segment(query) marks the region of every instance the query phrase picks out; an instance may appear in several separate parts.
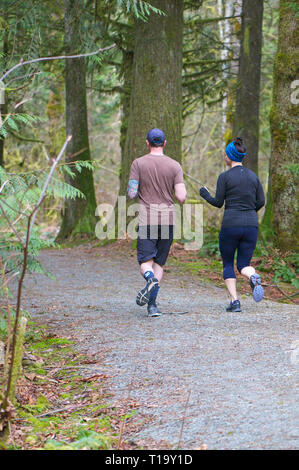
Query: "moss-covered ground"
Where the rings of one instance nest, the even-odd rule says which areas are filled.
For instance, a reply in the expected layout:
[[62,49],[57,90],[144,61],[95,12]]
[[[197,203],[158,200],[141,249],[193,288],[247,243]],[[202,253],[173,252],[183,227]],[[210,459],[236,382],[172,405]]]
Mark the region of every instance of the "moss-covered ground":
[[130,445],[122,440],[122,432],[124,421],[129,428],[131,419],[136,413],[134,404],[128,403],[115,408],[109,405],[109,394],[107,385],[108,377],[104,374],[96,372],[99,363],[98,359],[84,356],[75,351],[73,342],[66,338],[55,337],[48,328],[29,321],[27,329],[22,375],[18,383],[16,403],[10,423],[10,438],[0,441],[1,449],[16,450],[39,449],[47,450],[106,449],[130,449]]

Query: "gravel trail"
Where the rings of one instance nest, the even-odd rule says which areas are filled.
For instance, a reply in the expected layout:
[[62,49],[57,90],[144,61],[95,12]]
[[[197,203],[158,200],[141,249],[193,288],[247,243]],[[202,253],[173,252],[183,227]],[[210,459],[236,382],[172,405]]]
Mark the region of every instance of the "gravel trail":
[[242,301],[243,312],[239,314],[227,313],[224,308],[228,300],[225,290],[202,283],[199,278],[172,271],[166,274],[159,295],[159,304],[164,312],[190,312],[184,315],[167,314],[157,318],[147,318],[146,307],[138,307],[135,303],[136,293],[144,283],[139,273],[134,250],[114,245],[94,248],[90,244],[79,247],[60,250],[48,250],[41,253],[40,258],[45,267],[56,276],[56,281],[37,274],[27,276],[24,283],[23,306],[33,313],[33,318],[48,324],[61,336],[71,335],[76,338],[78,351],[90,354],[101,353],[103,358],[102,368],[110,378],[111,403],[127,399],[130,389],[130,399],[138,401],[140,415],[145,421],[135,434],[127,437],[145,448],[159,448],[156,443],[165,448],[197,449],[204,444],[210,449],[298,449],[298,409],[296,391],[299,358],[298,323],[298,306],[265,301],[256,305],[250,297]]

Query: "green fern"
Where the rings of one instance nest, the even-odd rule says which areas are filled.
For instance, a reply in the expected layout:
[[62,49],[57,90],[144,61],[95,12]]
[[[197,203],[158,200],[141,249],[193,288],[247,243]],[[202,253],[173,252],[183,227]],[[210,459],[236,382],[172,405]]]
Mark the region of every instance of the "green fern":
[[27,126],[32,127],[35,123],[44,121],[45,120],[39,117],[24,113],[15,113],[17,114],[12,114],[9,116],[1,123],[0,128],[0,137],[5,138],[7,137],[10,128],[11,129],[15,131],[19,131],[19,128],[18,123],[20,123]]
[[[18,275],[21,271],[23,260],[23,245],[25,241],[28,227],[28,217],[36,205],[40,198],[43,187],[48,176],[49,169],[42,169],[30,172],[17,174],[7,172],[4,168],[0,166],[0,186],[7,182],[0,195],[1,216],[0,219],[0,252],[6,271],[10,275],[14,273]],[[60,167],[61,172],[60,176],[53,177],[47,189],[46,197],[58,199],[67,199],[84,198],[85,196],[81,191],[64,181],[63,176],[64,172],[74,175],[73,170],[66,164]],[[37,258],[40,251],[42,249],[56,246],[53,240],[46,240],[42,238],[39,227],[35,225],[32,230],[29,242],[28,251],[28,271],[42,273],[48,276],[53,276],[47,271],[46,271]],[[71,163],[75,170],[81,172],[83,167],[91,171],[94,165],[89,161],[78,162]],[[3,293],[3,280],[0,276],[0,294]],[[4,209],[6,217],[2,217]]]
[[[126,13],[133,13],[136,18],[144,20],[148,17],[151,12],[162,15],[166,14],[161,10],[153,6],[148,2],[143,0],[117,0],[117,6],[125,9]],[[106,0],[107,4],[110,0]]]

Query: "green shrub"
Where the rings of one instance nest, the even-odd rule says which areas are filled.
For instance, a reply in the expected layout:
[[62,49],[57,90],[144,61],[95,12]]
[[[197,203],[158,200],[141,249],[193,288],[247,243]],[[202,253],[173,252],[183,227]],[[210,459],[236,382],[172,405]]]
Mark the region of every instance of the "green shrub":
[[215,227],[205,227],[204,232],[204,236],[203,245],[199,253],[200,256],[213,256],[220,257],[219,244],[219,229]]

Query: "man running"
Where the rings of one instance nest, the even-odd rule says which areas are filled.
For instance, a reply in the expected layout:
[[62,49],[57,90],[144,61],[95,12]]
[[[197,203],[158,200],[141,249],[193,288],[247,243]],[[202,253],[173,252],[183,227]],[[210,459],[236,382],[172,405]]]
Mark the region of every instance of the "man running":
[[135,198],[138,193],[139,199],[138,234],[137,243],[137,254],[141,275],[146,279],[146,285],[137,293],[136,302],[139,306],[147,305],[148,316],[155,317],[162,314],[157,306],[156,301],[163,275],[163,267],[166,262],[174,235],[175,209],[173,198],[173,192],[178,202],[183,203],[186,198],[186,190],[181,165],[175,160],[165,155],[163,151],[166,144],[165,134],[162,130],[155,128],[148,131],[146,142],[149,153],[134,160],[131,167],[127,192],[130,199]]

